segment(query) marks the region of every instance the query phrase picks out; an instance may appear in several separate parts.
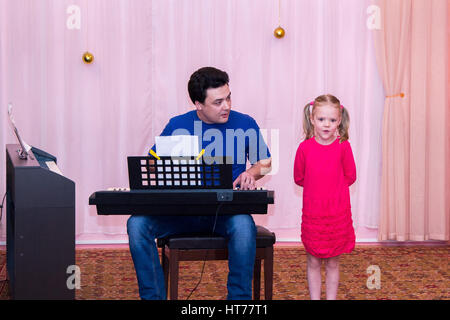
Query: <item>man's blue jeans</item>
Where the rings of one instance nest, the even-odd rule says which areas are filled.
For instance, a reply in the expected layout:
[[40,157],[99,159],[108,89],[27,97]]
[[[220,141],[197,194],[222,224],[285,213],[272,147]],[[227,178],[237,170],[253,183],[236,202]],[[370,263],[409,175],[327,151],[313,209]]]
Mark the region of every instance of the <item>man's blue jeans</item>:
[[[155,239],[175,234],[194,232],[200,232],[211,233],[214,225],[215,216],[153,216],[133,215],[128,219],[127,228],[129,239],[129,245],[135,268],[139,287],[139,292],[141,299],[166,299],[166,293],[163,273],[158,254]],[[228,262],[229,270],[227,286],[228,290],[228,300],[252,300],[252,281],[256,247],[256,228],[252,216],[245,214],[240,215],[218,215],[214,232],[228,238]]]

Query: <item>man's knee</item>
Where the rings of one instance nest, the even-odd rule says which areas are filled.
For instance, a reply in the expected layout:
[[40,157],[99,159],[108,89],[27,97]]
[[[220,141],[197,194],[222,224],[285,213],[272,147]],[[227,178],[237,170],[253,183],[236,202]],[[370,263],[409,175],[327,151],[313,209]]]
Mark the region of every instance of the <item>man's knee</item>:
[[127,233],[130,235],[134,234],[139,231],[142,225],[142,222],[139,216],[133,216],[133,215],[129,217],[127,221]]
[[147,216],[135,216],[131,215],[127,221],[127,232],[130,238],[136,237],[147,236],[145,237],[151,236],[151,224]]
[[247,236],[251,238],[257,237],[256,236],[256,227],[253,218],[249,215],[244,214],[246,215],[235,215],[230,218],[229,225],[229,231],[230,235],[234,235]]

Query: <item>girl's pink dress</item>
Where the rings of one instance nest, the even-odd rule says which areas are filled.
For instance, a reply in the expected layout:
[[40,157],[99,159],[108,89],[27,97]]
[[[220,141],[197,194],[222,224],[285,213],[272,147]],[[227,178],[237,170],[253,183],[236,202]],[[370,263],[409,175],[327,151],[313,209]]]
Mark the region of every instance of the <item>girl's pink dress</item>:
[[294,166],[294,177],[295,183],[303,187],[303,202],[301,232],[301,238],[306,251],[317,258],[327,258],[337,256],[343,253],[350,253],[355,245],[355,234],[352,221],[349,188],[356,180],[356,169],[351,147],[348,141],[339,142],[339,137],[329,145],[320,145],[314,137],[302,142],[299,146],[296,154]]

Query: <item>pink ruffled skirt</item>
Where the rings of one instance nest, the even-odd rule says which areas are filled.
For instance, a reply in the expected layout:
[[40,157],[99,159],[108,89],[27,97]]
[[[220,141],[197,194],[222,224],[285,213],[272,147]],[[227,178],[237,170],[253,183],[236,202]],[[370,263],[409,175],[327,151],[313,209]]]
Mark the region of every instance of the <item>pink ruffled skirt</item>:
[[306,251],[312,255],[319,258],[328,258],[337,256],[346,253],[351,253],[355,246],[355,235],[351,213],[350,205],[340,206],[336,206],[328,204],[324,206],[324,203],[318,204],[314,204],[310,203],[310,205],[306,205],[303,209],[301,229],[301,239]]

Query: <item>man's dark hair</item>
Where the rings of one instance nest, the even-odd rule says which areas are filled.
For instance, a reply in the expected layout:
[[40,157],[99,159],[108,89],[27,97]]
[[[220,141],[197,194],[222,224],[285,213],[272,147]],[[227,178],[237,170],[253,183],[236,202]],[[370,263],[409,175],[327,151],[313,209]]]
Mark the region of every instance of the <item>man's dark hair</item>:
[[204,103],[206,96],[206,91],[210,88],[216,88],[220,87],[229,83],[229,78],[227,73],[213,67],[204,67],[199,69],[192,74],[188,83],[188,89],[189,95],[194,105],[196,100],[201,103]]

